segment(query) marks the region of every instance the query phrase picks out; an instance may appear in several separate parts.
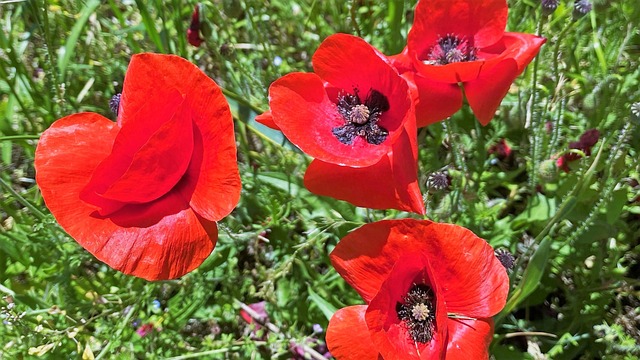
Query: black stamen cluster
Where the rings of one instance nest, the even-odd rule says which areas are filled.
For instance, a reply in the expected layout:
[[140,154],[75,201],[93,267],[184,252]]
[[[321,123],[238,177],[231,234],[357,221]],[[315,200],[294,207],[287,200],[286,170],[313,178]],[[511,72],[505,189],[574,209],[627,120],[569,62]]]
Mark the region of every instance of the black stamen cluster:
[[503,248],[494,251],[494,253],[505,269],[512,269],[515,265],[515,259],[513,255],[507,250]]
[[444,65],[452,63],[472,61],[477,59],[477,48],[473,47],[466,38],[462,37],[462,38],[452,34],[448,34],[445,36],[439,38],[437,44],[433,46],[428,55],[426,63],[436,65]]
[[[412,341],[424,344],[429,342],[433,338],[433,334],[435,329],[435,299],[433,291],[428,285],[422,284],[414,284],[408,292],[403,298],[403,302],[396,303],[396,311],[399,318],[404,322]],[[428,309],[428,314],[422,319],[416,317],[416,309],[424,309]]]
[[559,0],[541,0],[541,5],[544,11],[551,12],[555,11],[559,4]]
[[118,93],[111,98],[109,102],[109,107],[112,112],[117,116],[118,114],[119,105],[121,97],[121,93]]
[[361,100],[358,89],[354,89],[354,94],[346,94],[342,93],[338,97],[337,109],[345,121],[345,125],[333,128],[332,133],[340,142],[346,145],[352,144],[356,136],[361,136],[369,143],[375,145],[381,144],[388,137],[388,131],[377,124],[381,116],[384,112],[389,110],[389,103],[386,96],[374,89],[370,89],[363,103]]
[[586,14],[590,11],[592,10],[592,3],[588,0],[576,0],[574,4],[574,15],[577,16],[581,16]]
[[427,178],[426,185],[428,189],[434,191],[438,191],[448,189],[451,183],[450,177],[444,172],[437,171],[430,174]]

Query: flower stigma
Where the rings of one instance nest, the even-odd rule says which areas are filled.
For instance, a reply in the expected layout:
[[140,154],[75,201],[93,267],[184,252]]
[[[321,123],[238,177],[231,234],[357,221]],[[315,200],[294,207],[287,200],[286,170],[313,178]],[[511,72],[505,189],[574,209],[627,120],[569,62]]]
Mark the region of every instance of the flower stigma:
[[378,125],[379,120],[383,113],[389,110],[389,103],[387,97],[375,89],[370,89],[364,101],[362,101],[359,95],[359,90],[355,88],[353,94],[341,92],[338,96],[337,108],[345,123],[343,126],[336,127],[332,129],[333,135],[342,143],[346,145],[351,145],[357,136],[364,138],[369,144],[380,145],[388,137],[388,130]]
[[445,65],[453,63],[473,61],[478,59],[476,54],[478,49],[472,46],[466,37],[459,37],[453,34],[449,34],[444,37],[439,37],[436,45],[431,48],[428,53],[427,58],[424,62],[425,64],[434,65]]
[[433,337],[433,333],[435,329],[435,299],[433,291],[428,285],[422,284],[414,284],[408,292],[402,299],[404,301],[396,303],[396,311],[399,319],[403,321],[407,329],[412,341],[424,344],[429,342]]

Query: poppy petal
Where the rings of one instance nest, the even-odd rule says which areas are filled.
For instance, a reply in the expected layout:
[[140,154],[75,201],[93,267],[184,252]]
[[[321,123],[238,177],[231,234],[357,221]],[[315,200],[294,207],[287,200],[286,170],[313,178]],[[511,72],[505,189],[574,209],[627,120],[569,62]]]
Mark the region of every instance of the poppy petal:
[[388,59],[390,62],[396,69],[400,74],[404,74],[406,72],[410,72],[414,71],[413,63],[409,55],[408,49],[406,45],[402,52],[396,55],[388,56]]
[[494,116],[496,111],[518,74],[518,69],[515,60],[511,59],[507,59],[488,71],[483,71],[482,76],[472,81],[464,83],[465,94],[469,104],[475,115],[481,124],[486,126]]
[[493,337],[493,321],[490,319],[479,319],[475,320],[463,319],[448,319],[448,341],[446,355],[446,360],[489,359],[489,354],[488,349]]
[[468,0],[432,0],[428,1],[419,1],[415,9],[414,22],[409,32],[407,40],[407,46],[420,57],[424,56],[437,42],[438,38],[451,34],[460,37],[464,36],[473,40],[472,46],[479,48],[491,45],[498,41],[504,32],[507,23],[508,9],[506,0],[490,0],[486,1]]
[[521,74],[539,51],[541,46],[546,42],[545,38],[529,34],[515,33],[505,33],[498,43],[493,46],[501,50],[500,56],[492,60],[503,59],[499,62],[483,68],[477,79],[464,84],[465,93],[470,106],[478,119],[483,125],[487,125],[493,117],[502,100],[517,76]]
[[[189,209],[187,204],[173,193],[156,200],[149,205],[130,205],[106,218],[97,215],[94,207],[80,200],[78,193],[85,187],[98,164],[109,155],[118,130],[116,124],[97,114],[81,113],[58,120],[42,134],[36,152],[36,178],[47,206],[61,226],[81,245],[98,258],[117,270],[150,280],[176,278],[200,265],[212,250],[217,238],[217,228],[214,222],[206,221]],[[156,223],[150,225],[147,212],[158,218]],[[132,212],[140,218],[135,219],[128,212]]]
[[[412,254],[398,259],[388,277],[382,284],[379,291],[369,304],[365,315],[365,319],[370,332],[371,338],[384,359],[444,359],[444,349],[447,339],[447,310],[445,301],[437,296],[441,291],[438,284],[428,275],[435,272],[424,258]],[[426,343],[418,343],[413,341],[406,325],[398,318],[397,307],[409,290],[414,284],[424,284],[429,286],[434,290],[436,301],[435,328],[430,341]]]
[[506,271],[494,254],[493,248],[485,241],[466,228],[451,224],[444,224],[434,223],[427,227],[421,226],[414,227],[414,239],[420,239],[417,245],[422,248],[421,252],[427,254],[430,265],[438,271],[434,276],[439,283],[447,285],[443,291],[446,299],[448,312],[476,318],[493,316],[504,307],[509,289],[509,281]]
[[363,305],[351,306],[340,309],[333,315],[329,322],[326,335],[326,342],[330,352],[335,359],[348,360],[379,360],[379,354],[374,345],[371,341],[365,320],[365,312],[367,307]]
[[182,196],[188,200],[192,209],[204,218],[213,221],[219,220],[231,212],[239,200],[241,187],[236,155],[235,136],[232,117],[227,101],[217,84],[190,62],[178,56],[144,53],[133,56],[128,68],[123,87],[118,121],[122,128],[140,112],[151,98],[156,99],[170,98],[171,92],[177,90],[185,99],[184,106],[192,111],[194,124],[193,131],[194,143],[193,156],[185,175],[180,182]]
[[111,153],[96,168],[89,183],[81,195],[81,199],[91,202],[84,194],[93,192],[101,197],[126,203],[146,203],[161,197],[174,187],[184,174],[189,164],[193,149],[192,115],[190,109],[184,109],[182,97],[176,91],[174,98],[162,99],[168,106],[153,109],[167,115],[165,120],[150,116],[142,118],[138,121],[129,123],[117,134]]
[[318,75],[311,73],[290,73],[276,80],[269,88],[270,107],[273,120],[287,138],[304,152],[310,156],[328,163],[360,167],[373,165],[381,159],[390,149],[390,141],[385,141],[379,145],[368,144],[363,138],[357,137],[351,145],[342,144],[332,133],[333,129],[344,125],[344,120],[337,110],[337,106],[329,98],[323,82]]
[[256,116],[255,120],[259,123],[275,130],[279,130],[281,129],[277,126],[273,120],[273,117],[270,110],[268,110],[261,114],[257,116]]
[[413,151],[409,135],[405,131],[393,146],[394,151],[385,156],[377,163],[371,166],[358,168],[336,165],[317,160],[313,160],[305,172],[304,183],[306,188],[317,195],[328,196],[349,202],[357,206],[379,209],[395,209],[424,214],[424,205],[417,180],[417,149]]
[[526,67],[535,57],[539,52],[542,45],[546,42],[546,38],[545,38],[530,34],[520,33],[506,32],[501,40],[505,49],[505,56],[511,58],[515,59],[518,65],[518,75],[522,73]]
[[345,34],[334,34],[325,39],[314,54],[312,60],[314,71],[320,78],[339,90],[350,93],[355,89],[360,90],[360,96],[365,96],[370,89],[376,90],[388,98],[389,109],[382,114],[378,124],[388,130],[389,134],[385,143],[392,142],[398,137],[405,123],[409,120],[408,113],[410,111],[411,103],[407,85],[387,58],[364,40],[356,36]]
[[[353,287],[367,303],[373,299],[388,276],[396,262],[398,256],[389,255],[390,250],[386,248],[388,239],[398,235],[398,224],[394,221],[381,221],[367,224],[346,235],[336,246],[330,255],[332,264],[349,285]],[[394,249],[399,253],[401,249]],[[425,220],[425,224],[431,223]]]
[[419,128],[424,127],[445,119],[452,115],[462,107],[463,101],[463,95],[462,90],[458,84],[454,84],[436,81],[425,78],[417,73],[408,72],[402,75],[407,81],[411,88],[416,102],[416,121]]
[[364,225],[341,240],[330,255],[332,264],[345,280],[369,303],[389,275],[396,261],[406,254],[421,254],[427,258],[435,273],[431,275],[436,282],[447,285],[442,289],[448,312],[471,317],[492,317],[504,307],[509,287],[507,272],[494,255],[493,250],[485,241],[466,229],[457,225],[434,223],[423,220],[403,219],[383,221]]

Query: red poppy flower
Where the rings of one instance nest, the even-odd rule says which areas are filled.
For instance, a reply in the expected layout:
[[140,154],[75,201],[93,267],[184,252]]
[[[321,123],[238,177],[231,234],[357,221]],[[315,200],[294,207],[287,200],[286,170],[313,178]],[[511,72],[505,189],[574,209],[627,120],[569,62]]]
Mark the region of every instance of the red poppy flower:
[[488,150],[489,155],[490,154],[495,154],[498,159],[500,160],[504,160],[510,156],[512,151],[511,148],[507,142],[505,138],[501,138],[497,143],[492,145]]
[[198,48],[204,40],[200,36],[200,25],[199,4],[197,4],[193,12],[189,28],[187,30],[187,39],[190,44]]
[[196,268],[210,254],[217,240],[217,221],[230,213],[238,202],[241,186],[237,165],[233,123],[228,104],[217,85],[193,64],[177,56],[150,54],[133,55],[126,75],[120,100],[117,124],[96,113],[82,113],[68,116],[57,121],[42,134],[35,155],[36,178],[45,202],[58,222],[76,241],[99,259],[117,270],[150,280],[176,278]]
[[509,288],[509,280],[505,269],[496,257],[491,246],[465,228],[450,224],[441,224],[423,220],[404,219],[377,222],[365,225],[343,238],[330,255],[332,263],[340,274],[364,299],[367,304],[347,307],[337,311],[330,320],[326,340],[332,354],[340,360],[396,359],[487,359],[493,330],[492,317],[504,307]]
[[533,59],[546,39],[528,34],[505,32],[508,9],[506,0],[428,0],[418,2],[415,12],[414,23],[408,35],[407,46],[402,53],[391,58],[401,72],[411,72],[407,79],[414,82],[418,100],[416,107],[418,126],[422,127],[450,116],[462,106],[462,90],[459,85],[461,83],[469,105],[480,122],[484,125],[488,124],[515,79]]
[[[578,141],[569,143],[569,150],[573,149],[581,151],[586,156],[591,156],[591,148],[596,144],[599,139],[599,131],[596,129],[589,129],[582,134]],[[564,153],[556,162],[556,165],[565,172],[570,172],[569,163],[578,160],[583,156],[578,153],[571,151]]]
[[305,183],[310,191],[348,201],[360,206],[376,208],[393,208],[423,213],[424,209],[417,183],[417,156],[415,116],[411,95],[407,84],[390,64],[387,58],[363,40],[351,35],[337,34],[329,37],[322,43],[312,58],[314,73],[290,73],[275,81],[269,88],[270,111],[255,119],[268,126],[281,130],[289,140],[307,154],[315,158],[305,175]]

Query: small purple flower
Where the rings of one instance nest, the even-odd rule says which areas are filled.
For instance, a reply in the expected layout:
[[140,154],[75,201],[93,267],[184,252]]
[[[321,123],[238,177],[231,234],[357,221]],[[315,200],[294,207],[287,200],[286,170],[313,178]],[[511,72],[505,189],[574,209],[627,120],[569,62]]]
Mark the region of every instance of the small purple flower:
[[574,4],[574,15],[579,16],[585,15],[592,10],[592,3],[588,0],[576,0]]

